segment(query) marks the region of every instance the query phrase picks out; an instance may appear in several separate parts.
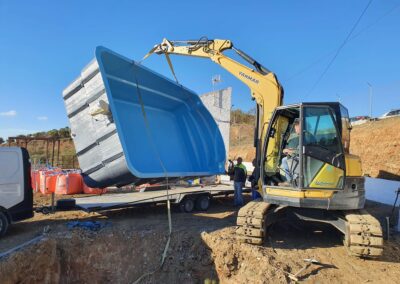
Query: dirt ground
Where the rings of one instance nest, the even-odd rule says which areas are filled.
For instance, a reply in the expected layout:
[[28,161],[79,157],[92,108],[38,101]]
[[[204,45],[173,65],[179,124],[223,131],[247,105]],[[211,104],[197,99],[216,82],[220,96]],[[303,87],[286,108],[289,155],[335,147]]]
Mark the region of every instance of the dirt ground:
[[[358,283],[362,282],[379,283],[397,283],[400,276],[400,236],[395,236],[386,243],[386,249],[381,260],[366,260],[348,256],[346,250],[342,245],[341,234],[331,227],[312,224],[297,224],[286,222],[275,225],[269,230],[269,236],[263,246],[257,246],[241,243],[236,240],[234,234],[237,209],[232,206],[232,198],[215,198],[208,212],[180,213],[175,208],[172,213],[173,231],[166,260],[162,268],[142,279],[141,283],[212,283],[212,279],[221,283],[291,283],[287,273],[296,273],[305,265],[304,258],[314,258],[324,265],[311,265],[299,275],[299,280],[311,283]],[[34,218],[14,225],[7,236],[0,241],[0,253],[41,234],[46,226],[50,230],[41,241],[0,260],[1,283],[103,283],[107,282],[132,283],[146,272],[155,270],[159,266],[162,253],[167,240],[168,224],[165,204],[156,206],[119,210],[103,213],[87,213],[79,211],[61,212],[48,215],[36,214]],[[75,220],[86,221],[99,221],[104,227],[97,231],[82,229],[68,229],[67,222]],[[37,204],[47,204],[49,198],[36,193],[35,200]]]

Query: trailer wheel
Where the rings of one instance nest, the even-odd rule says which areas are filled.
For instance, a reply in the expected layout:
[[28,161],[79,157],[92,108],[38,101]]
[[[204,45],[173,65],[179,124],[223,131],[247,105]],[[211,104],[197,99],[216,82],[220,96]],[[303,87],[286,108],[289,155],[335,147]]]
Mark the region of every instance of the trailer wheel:
[[203,196],[199,196],[196,200],[196,209],[200,211],[204,211],[208,210],[208,209],[210,205],[210,197],[207,195],[201,195]]
[[47,206],[45,206],[41,208],[41,213],[45,215],[47,215],[51,213],[51,208]]
[[180,208],[182,212],[190,213],[191,212],[194,210],[195,204],[194,200],[191,198],[184,198],[180,203]]
[[7,217],[4,213],[0,211],[0,237],[3,237],[6,233],[8,229],[9,225],[9,222]]

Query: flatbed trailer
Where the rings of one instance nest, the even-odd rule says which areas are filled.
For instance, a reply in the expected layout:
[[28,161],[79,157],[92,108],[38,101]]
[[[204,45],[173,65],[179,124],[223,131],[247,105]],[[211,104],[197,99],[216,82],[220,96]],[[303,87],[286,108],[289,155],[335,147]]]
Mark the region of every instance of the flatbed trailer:
[[179,205],[181,210],[185,212],[190,212],[196,209],[203,211],[207,210],[210,204],[211,198],[217,196],[227,196],[234,193],[233,186],[231,185],[211,185],[202,187],[198,186],[194,187],[178,187],[168,190],[156,190],[141,192],[117,193],[112,193],[95,196],[75,198],[75,202],[76,208],[87,212],[91,212],[132,207],[160,203],[166,203],[169,195],[169,198],[171,204]]

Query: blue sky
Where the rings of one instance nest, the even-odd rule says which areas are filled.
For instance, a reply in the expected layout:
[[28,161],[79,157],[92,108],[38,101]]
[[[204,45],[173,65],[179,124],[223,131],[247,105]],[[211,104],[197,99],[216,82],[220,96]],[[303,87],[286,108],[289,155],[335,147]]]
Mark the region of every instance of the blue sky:
[[[400,108],[400,0],[373,1],[354,33],[355,37],[347,43],[325,76],[310,94],[310,90],[346,36],[368,2],[367,0],[340,1],[197,1],[48,1],[22,1],[0,0],[0,137],[64,127],[68,124],[61,94],[63,89],[78,75],[80,71],[94,56],[95,46],[103,45],[128,57],[138,60],[155,44],[160,42],[164,37],[178,40],[199,38],[204,35],[210,38],[230,39],[239,48],[245,51],[271,70],[275,72],[285,88],[285,104],[303,101],[335,101],[339,98],[349,109],[351,116],[369,114],[368,81],[373,87],[373,115],[378,116],[392,108]],[[247,88],[231,75],[209,60],[183,57],[173,57],[174,68],[181,83],[200,94],[212,90],[211,77],[219,73],[223,81],[218,87],[233,86],[233,105],[247,111],[254,106]],[[144,62],[145,66],[172,78],[164,57],[153,56]]]

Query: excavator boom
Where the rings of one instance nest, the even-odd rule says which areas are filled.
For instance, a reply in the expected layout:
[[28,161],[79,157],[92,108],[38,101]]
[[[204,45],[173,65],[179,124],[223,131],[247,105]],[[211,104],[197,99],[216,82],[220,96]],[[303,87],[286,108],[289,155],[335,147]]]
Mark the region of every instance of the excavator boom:
[[[216,39],[212,40],[206,38],[202,38],[198,40],[173,41],[165,39],[159,44],[154,47],[144,58],[144,59],[154,53],[159,54],[165,54],[170,64],[169,56],[170,54],[206,58],[208,58],[225,69],[250,88],[252,98],[257,102],[257,125],[255,131],[255,146],[259,152],[259,145],[262,145],[268,123],[275,108],[282,105],[283,99],[283,90],[274,73],[273,73],[244,52],[234,47],[233,43],[229,40]],[[236,61],[224,54],[225,50],[233,50],[244,60],[252,66],[252,68]]]

